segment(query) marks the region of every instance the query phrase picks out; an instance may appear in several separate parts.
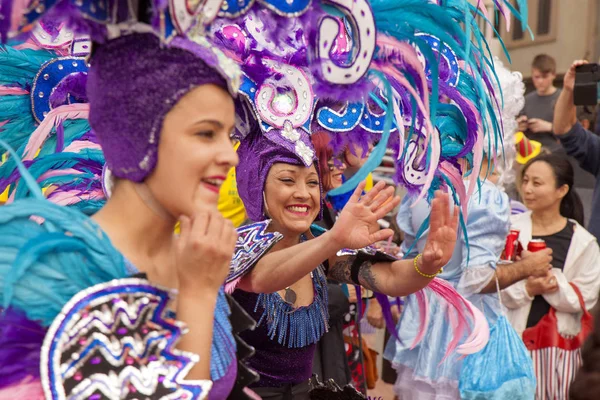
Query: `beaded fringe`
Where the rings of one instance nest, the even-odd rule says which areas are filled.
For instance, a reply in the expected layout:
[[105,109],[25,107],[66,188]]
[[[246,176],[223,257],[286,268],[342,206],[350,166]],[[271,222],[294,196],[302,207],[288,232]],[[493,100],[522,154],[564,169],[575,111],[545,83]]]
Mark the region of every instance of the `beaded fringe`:
[[236,345],[235,340],[232,334],[232,327],[229,318],[230,312],[230,308],[223,288],[221,288],[218,295],[214,316],[214,325],[213,340],[211,350],[211,361],[210,370],[212,380],[217,380],[222,378],[227,372],[231,364],[236,358]]
[[328,311],[327,282],[322,268],[318,267],[313,273],[314,301],[308,306],[296,308],[284,301],[278,293],[264,294],[259,295],[254,311],[256,312],[261,306],[264,310],[258,325],[266,321],[268,325],[268,336],[273,341],[277,335],[277,343],[290,348],[301,348],[317,342],[328,329],[329,316]]

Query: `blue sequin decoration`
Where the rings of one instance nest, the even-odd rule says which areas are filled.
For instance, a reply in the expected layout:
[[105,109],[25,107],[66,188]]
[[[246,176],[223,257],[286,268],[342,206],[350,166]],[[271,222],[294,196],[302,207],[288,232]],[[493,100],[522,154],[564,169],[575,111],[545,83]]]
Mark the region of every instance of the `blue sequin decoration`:
[[364,104],[360,103],[348,103],[343,109],[342,111],[338,112],[328,107],[324,107],[319,110],[317,114],[317,119],[319,124],[326,129],[333,132],[348,132],[354,129],[361,121],[364,109]]
[[257,0],[267,8],[278,14],[282,16],[291,17],[298,16],[302,14],[308,9],[310,5],[312,0]]
[[225,376],[232,362],[236,362],[236,345],[235,340],[232,334],[232,327],[229,317],[231,313],[223,288],[221,288],[218,294],[214,315],[213,342],[212,340],[210,369],[212,381],[218,380]]
[[[460,75],[459,60],[456,54],[449,46],[442,42],[436,37],[429,34],[421,33],[417,33],[416,36],[425,41],[430,46],[433,51],[443,57],[449,69],[449,75],[445,79],[446,83],[455,88],[459,83]],[[429,65],[426,65],[426,75],[429,80],[431,80],[431,70]]]
[[243,14],[251,8],[255,1],[256,0],[224,0],[221,7],[219,14],[220,17],[234,18],[239,16]]
[[327,281],[321,265],[312,273],[314,292],[314,301],[308,306],[295,308],[284,300],[278,293],[259,294],[255,308],[255,312],[261,307],[264,311],[257,324],[267,323],[269,338],[289,348],[301,348],[317,342],[328,329],[329,316],[328,312]]
[[[259,3],[279,15],[285,17],[295,17],[299,16],[308,10],[312,0],[258,0]],[[219,15],[221,17],[235,18],[243,14],[251,8],[254,4],[256,0],[224,0]]]
[[[319,125],[331,132],[350,132],[358,126],[366,131],[377,134],[383,133],[383,129],[386,116],[384,112],[377,114],[371,111],[366,103],[346,103],[339,112],[329,107],[321,107],[316,114],[316,119]],[[391,132],[397,131],[397,124],[395,119],[392,126]],[[403,112],[400,103],[401,113]]]
[[[87,73],[88,67],[84,58],[78,57],[62,57],[50,60],[41,67],[33,81],[31,93],[31,99],[32,111],[35,118],[39,124],[44,119],[47,113],[51,111],[50,96],[64,78],[72,74],[80,72]],[[68,95],[68,104],[82,102]]]

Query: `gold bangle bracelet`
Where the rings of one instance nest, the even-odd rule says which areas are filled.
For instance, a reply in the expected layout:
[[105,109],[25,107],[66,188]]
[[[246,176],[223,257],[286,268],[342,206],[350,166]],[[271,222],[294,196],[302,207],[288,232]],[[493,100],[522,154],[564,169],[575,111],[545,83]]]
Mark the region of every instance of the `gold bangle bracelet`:
[[422,256],[422,254],[419,254],[414,258],[413,263],[415,269],[418,274],[429,279],[431,279],[435,277],[443,272],[443,267],[438,271],[434,274],[426,274],[421,271],[420,270],[418,266],[418,261]]

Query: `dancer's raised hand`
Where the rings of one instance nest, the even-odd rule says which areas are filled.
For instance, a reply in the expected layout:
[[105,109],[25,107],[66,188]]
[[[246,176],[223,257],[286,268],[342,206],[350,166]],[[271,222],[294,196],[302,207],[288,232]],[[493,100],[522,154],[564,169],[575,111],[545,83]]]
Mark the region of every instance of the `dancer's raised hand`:
[[344,248],[357,249],[365,247],[379,241],[384,240],[393,235],[392,229],[385,229],[381,230],[376,222],[382,218],[400,203],[400,198],[394,195],[394,188],[390,186],[386,187],[385,182],[380,182],[368,193],[361,197],[362,192],[365,186],[365,182],[361,182],[356,189],[348,202],[341,212],[338,219],[331,230],[332,236],[340,248]]
[[452,256],[457,239],[457,231],[458,227],[459,211],[457,206],[453,206],[453,211],[451,214],[449,195],[440,191],[436,191],[435,196],[431,204],[430,229],[421,260],[422,264],[419,269],[426,274],[436,274],[442,267],[446,265]]

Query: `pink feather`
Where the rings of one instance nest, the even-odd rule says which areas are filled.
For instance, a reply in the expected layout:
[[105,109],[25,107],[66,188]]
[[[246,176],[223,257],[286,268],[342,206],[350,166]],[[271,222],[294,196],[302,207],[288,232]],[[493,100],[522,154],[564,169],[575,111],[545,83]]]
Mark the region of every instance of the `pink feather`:
[[427,330],[429,319],[429,310],[428,299],[427,295],[423,289],[415,293],[416,298],[419,309],[419,317],[420,319],[419,324],[419,328],[416,336],[412,344],[411,349],[414,349],[423,339]]
[[31,1],[29,0],[12,0],[11,24],[10,29],[12,31],[16,31],[19,27],[24,16]]
[[[418,72],[421,86],[427,89],[427,79],[423,65],[419,59],[415,48],[408,43],[398,41],[392,37],[384,35],[378,35],[377,39],[377,43],[380,48],[380,51],[388,56],[393,56],[400,57],[403,63],[412,67],[412,69]],[[425,90],[422,94],[423,98],[423,102],[427,111],[424,115],[429,115],[429,91]]]
[[[397,122],[398,132],[398,148],[403,150],[404,146],[405,140],[404,141],[405,133],[403,119],[399,105],[396,100],[393,105],[394,111],[394,117]],[[393,90],[395,98],[399,98],[399,95],[396,90]],[[401,157],[402,152],[399,152],[399,157]]]
[[52,170],[47,172],[43,174],[38,178],[38,182],[40,182],[44,180],[52,177],[63,176],[73,174],[81,174],[81,171],[76,170],[71,168],[72,169],[58,170]]
[[[449,319],[455,325],[451,327],[454,331],[453,338],[445,354],[444,359],[453,351],[455,350],[461,354],[471,354],[479,351],[483,349],[489,340],[489,326],[485,317],[478,309],[456,291],[452,285],[442,279],[434,278],[427,287],[431,291],[443,299],[448,303],[450,313]],[[472,326],[471,333],[462,345],[457,346],[458,342],[469,326]]]
[[27,95],[30,93],[29,92],[23,89],[16,87],[12,87],[0,86],[0,95]]
[[[398,62],[391,62],[394,64],[402,63],[411,66],[414,71],[418,72],[421,87],[426,89],[422,92],[423,103],[427,112],[423,115],[430,116],[428,84],[426,76],[424,66],[418,57],[416,49],[408,43],[399,41],[392,37],[384,35],[378,35],[377,43],[380,48],[380,53],[389,58],[398,58]],[[426,148],[429,144],[430,136],[426,135],[424,144]],[[418,162],[421,162],[423,157],[426,155],[423,152],[419,157]]]
[[31,377],[27,377],[19,383],[2,389],[0,389],[0,400],[12,400],[16,399],[39,400],[44,400],[45,398],[40,379],[35,379]]
[[27,40],[27,41],[13,47],[18,50],[23,50],[27,49],[38,50],[40,49],[39,45],[38,45],[30,39]]
[[444,173],[448,178],[452,184],[456,192],[461,204],[462,213],[465,220],[467,219],[468,215],[468,198],[466,192],[466,190],[462,176],[460,172],[455,166],[448,162],[444,161],[440,163],[440,172]]
[[261,400],[261,397],[259,396],[249,388],[244,388],[243,390],[245,394],[249,396],[251,400]]
[[83,140],[84,141],[79,140],[73,142],[62,151],[65,152],[70,152],[77,153],[85,149],[94,149],[101,150],[101,146],[98,144],[89,141]]
[[66,206],[71,205],[87,200],[101,200],[105,198],[102,190],[94,190],[89,192],[83,193],[78,190],[70,190],[72,191],[60,192],[52,192],[51,197],[52,195],[51,201],[57,205]]
[[477,4],[477,8],[481,11],[485,18],[489,20],[489,15],[486,7],[483,1],[482,0],[478,0]]
[[[435,132],[430,119],[428,110],[416,91],[401,73],[391,66],[376,66],[373,68],[380,70],[390,77],[396,80],[400,84],[408,90],[415,99],[419,109],[424,116],[426,131],[426,142],[428,142],[428,137]],[[438,162],[441,150],[439,141],[435,140],[432,144],[431,149],[431,159],[432,161],[428,167],[426,178],[421,192],[417,198],[415,204],[419,201],[424,198],[434,178],[438,166]]]
[[474,324],[471,333],[464,343],[457,347],[457,353],[464,355],[472,354],[482,350],[486,346],[489,339],[489,326],[485,315],[476,307],[470,303],[466,305],[470,307],[472,314],[473,312]]
[[440,362],[440,366],[447,358],[458,346],[459,342],[463,336],[466,330],[466,325],[459,322],[459,318],[457,314],[447,307],[446,312],[446,316],[448,320],[449,325],[452,331],[452,339],[449,343],[444,356]]
[[233,280],[233,281],[226,283],[224,288],[226,293],[229,294],[233,293],[237,287],[241,279],[241,277],[238,278]]
[[64,105],[51,110],[42,122],[31,135],[24,152],[23,161],[33,159],[37,151],[42,145],[52,130],[61,120],[72,119],[87,119],[89,114],[89,104],[85,103],[77,103],[75,104]]

